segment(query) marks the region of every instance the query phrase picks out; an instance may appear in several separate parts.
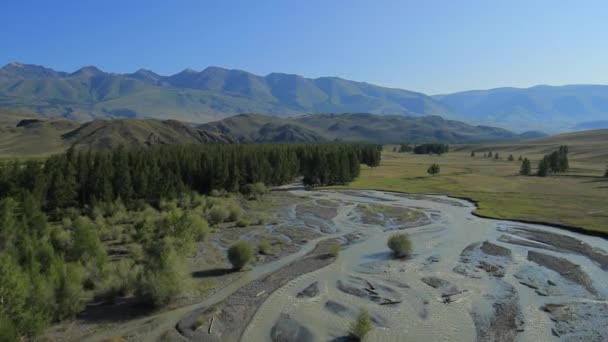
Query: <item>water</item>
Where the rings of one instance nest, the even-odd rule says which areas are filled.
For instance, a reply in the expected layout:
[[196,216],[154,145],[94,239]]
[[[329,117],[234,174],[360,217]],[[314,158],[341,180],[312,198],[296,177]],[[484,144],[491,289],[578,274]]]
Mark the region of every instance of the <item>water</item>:
[[[509,233],[513,226],[536,229],[570,236],[603,250],[608,250],[608,242],[602,238],[591,237],[546,226],[516,223],[508,221],[484,219],[473,216],[474,206],[469,202],[440,196],[408,198],[398,194],[376,191],[341,192],[325,191],[310,192],[295,190],[296,195],[333,200],[339,203],[338,214],[333,220],[337,236],[358,231],[363,236],[362,240],[346,247],[335,262],[328,267],[300,276],[275,292],[260,308],[245,331],[243,341],[270,341],[271,329],[281,314],[286,314],[312,332],[315,340],[326,341],[345,336],[354,317],[361,307],[367,309],[377,322],[377,326],[369,336],[369,341],[469,341],[476,340],[478,333],[472,313],[479,318],[478,326],[488,325],[492,318],[495,302],[514,303],[518,308],[519,333],[512,331],[515,340],[528,341],[541,341],[557,339],[551,332],[553,325],[548,314],[539,309],[545,303],[565,303],[575,301],[603,301],[608,295],[608,274],[585,256],[519,246],[498,241],[499,236]],[[429,224],[404,230],[412,240],[413,256],[407,260],[393,260],[386,245],[387,238],[395,231],[385,231],[386,227],[362,224],[356,211],[357,203],[381,204],[422,210],[433,222]],[[514,275],[528,274],[525,270],[532,270],[532,276],[539,274],[540,267],[526,259],[528,250],[535,250],[545,254],[563,257],[577,264],[590,276],[597,293],[593,295],[580,286],[563,279],[556,272],[543,268],[543,273],[557,284],[555,290],[564,292],[541,297],[532,288],[522,285]],[[483,260],[500,266],[505,277],[495,277],[475,267],[479,253],[475,254],[471,263],[461,263],[461,252],[473,243],[486,241],[511,249],[511,258],[489,257]],[[403,302],[395,305],[385,305],[341,291],[336,285],[340,281],[350,286],[362,288],[369,287],[368,282],[385,298]],[[448,282],[462,292],[451,297],[451,301],[446,304],[440,288],[433,288],[420,280],[424,277],[436,277]],[[312,298],[295,298],[298,293],[315,281],[319,281],[319,294]],[[332,312],[325,307],[328,300],[335,301],[346,307],[346,311],[338,313]],[[472,277],[453,271],[456,266],[464,267]]]

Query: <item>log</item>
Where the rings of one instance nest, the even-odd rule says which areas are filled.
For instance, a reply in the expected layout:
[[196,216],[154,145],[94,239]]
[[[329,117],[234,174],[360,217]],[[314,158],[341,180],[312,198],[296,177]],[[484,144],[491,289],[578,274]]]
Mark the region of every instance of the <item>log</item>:
[[214,317],[212,316],[209,327],[208,332],[208,334],[211,334],[212,332],[212,328],[214,320]]

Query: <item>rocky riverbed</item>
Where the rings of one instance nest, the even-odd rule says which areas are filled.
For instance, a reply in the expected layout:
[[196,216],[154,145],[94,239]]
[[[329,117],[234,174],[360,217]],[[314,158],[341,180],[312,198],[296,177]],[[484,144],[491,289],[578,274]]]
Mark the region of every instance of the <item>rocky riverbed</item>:
[[[317,217],[313,208],[305,206],[296,209],[296,215],[310,228],[328,237],[339,238],[343,245],[340,255],[332,264],[294,278],[267,296],[241,335],[241,341],[346,341],[350,324],[361,307],[369,311],[375,328],[369,336],[369,341],[552,341],[608,341],[608,241],[546,226],[480,218],[471,214],[474,207],[470,202],[439,196],[413,196],[377,191],[308,191],[294,190],[295,195],[309,197],[326,209]],[[413,244],[413,256],[404,260],[393,260],[386,245],[387,238],[397,230],[408,232]]]

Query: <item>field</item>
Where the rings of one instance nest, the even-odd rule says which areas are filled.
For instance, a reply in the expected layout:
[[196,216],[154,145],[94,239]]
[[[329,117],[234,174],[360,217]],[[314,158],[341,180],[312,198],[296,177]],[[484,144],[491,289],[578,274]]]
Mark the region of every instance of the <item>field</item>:
[[[571,226],[593,231],[608,233],[608,178],[601,177],[605,172],[608,159],[608,129],[561,135],[542,139],[506,144],[452,146],[453,152],[440,156],[419,155],[392,152],[394,146],[385,146],[381,167],[362,169],[361,176],[346,187],[356,189],[375,189],[428,194],[442,194],[473,199],[479,203],[475,214],[494,218],[526,220]],[[556,175],[543,178],[518,175],[521,162],[517,160],[520,155],[531,159],[534,168],[543,155],[556,149],[561,144],[569,144],[570,171],[562,175]],[[441,166],[440,174],[433,177],[426,173],[427,167],[435,162]],[[484,158],[484,151],[499,152],[500,160]],[[507,161],[509,154],[514,154],[515,161]],[[477,151],[475,158],[470,155],[472,150]]]

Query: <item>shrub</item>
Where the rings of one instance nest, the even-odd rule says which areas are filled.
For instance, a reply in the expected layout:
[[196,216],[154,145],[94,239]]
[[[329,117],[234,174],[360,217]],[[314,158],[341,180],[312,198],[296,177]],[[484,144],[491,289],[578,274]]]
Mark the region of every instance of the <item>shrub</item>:
[[181,293],[183,286],[183,280],[186,276],[183,267],[184,262],[173,248],[170,239],[163,239],[151,245],[146,252],[146,262],[143,269],[136,282],[135,291],[136,298],[142,303],[155,307],[163,306],[167,304],[174,298]]
[[239,241],[234,244],[228,249],[228,258],[230,262],[235,270],[240,270],[250,262],[253,257],[253,252],[252,248],[250,244],[244,241]]
[[428,173],[433,176],[434,176],[440,172],[440,168],[439,165],[435,164],[433,164],[427,169],[427,173]]
[[242,209],[238,206],[233,204],[228,207],[229,216],[228,219],[229,222],[233,222],[238,220],[241,217],[242,213]]
[[271,246],[269,242],[265,239],[264,239],[259,242],[258,247],[259,253],[264,255],[268,255],[272,254],[271,250]]
[[268,193],[268,189],[265,185],[264,183],[259,182],[257,183],[249,184],[245,185],[242,189],[242,194],[247,195],[249,199],[256,199],[263,196]]
[[227,208],[224,207],[219,205],[214,205],[211,209],[208,214],[209,222],[213,225],[214,225],[227,221],[230,216],[230,213]]
[[411,252],[411,241],[406,233],[396,233],[391,235],[387,243],[388,247],[393,251],[394,256],[398,258],[402,258],[408,256]]
[[357,340],[362,341],[365,337],[373,328],[372,322],[369,314],[366,309],[361,309],[356,319],[351,326],[350,331],[351,336]]
[[333,257],[337,257],[339,254],[341,250],[341,244],[336,241],[334,241],[329,247],[329,255]]
[[58,278],[58,282],[55,289],[56,306],[55,314],[57,319],[61,320],[61,319],[73,317],[85,308],[85,294],[82,285],[84,274],[82,267],[79,264],[69,263],[61,266],[60,267]]
[[236,222],[236,226],[241,228],[246,227],[249,225],[249,222],[246,220],[242,218],[240,219]]

